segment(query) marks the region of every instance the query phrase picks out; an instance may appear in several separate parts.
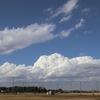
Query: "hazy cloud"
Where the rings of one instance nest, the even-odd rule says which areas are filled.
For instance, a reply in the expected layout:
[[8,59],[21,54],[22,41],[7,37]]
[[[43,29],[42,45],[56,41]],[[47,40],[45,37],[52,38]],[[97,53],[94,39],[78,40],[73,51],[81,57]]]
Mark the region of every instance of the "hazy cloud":
[[92,31],[84,31],[84,34],[90,34],[95,30],[90,30]]
[[81,11],[81,12],[86,15],[90,13],[91,9],[90,8],[86,8]]
[[64,14],[60,21],[58,22],[63,22],[69,20],[71,18],[72,12],[76,7],[77,9],[77,5],[76,5],[78,1],[79,0],[70,0],[67,2],[62,6],[55,10],[57,11],[53,13],[51,17],[52,18],[56,17],[61,14]]
[[77,29],[81,27],[82,27],[85,22],[85,20],[81,18],[79,24],[78,22],[75,26],[75,29]]
[[49,12],[51,15],[53,12],[52,8],[48,8],[43,11],[44,12]]
[[78,55],[80,56],[84,56],[87,55],[83,52],[82,52]]
[[56,10],[56,14],[55,12],[52,16],[53,17],[59,16],[58,15],[63,13],[63,14],[67,15],[71,13],[72,11],[72,10],[76,8],[76,3],[77,5],[78,0],[69,0],[67,3],[60,7]]
[[84,25],[85,21],[85,20],[81,18],[79,23],[78,23],[73,27],[67,30],[62,30],[59,35],[61,37],[68,37],[71,32],[82,27]]
[[71,15],[66,16],[68,17],[64,17],[58,22],[60,23],[65,21],[69,21],[67,20],[71,19]]

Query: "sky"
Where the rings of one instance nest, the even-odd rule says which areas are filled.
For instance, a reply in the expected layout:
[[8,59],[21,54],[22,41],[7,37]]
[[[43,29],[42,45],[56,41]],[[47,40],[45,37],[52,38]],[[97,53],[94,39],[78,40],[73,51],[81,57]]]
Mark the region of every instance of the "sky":
[[[100,8],[99,3],[100,5],[100,0],[8,0],[0,0],[0,76],[9,77],[15,76],[18,77],[30,77],[35,80],[40,79],[49,80],[53,77],[54,80],[60,80],[62,79],[58,77],[60,77],[64,78],[65,76],[69,77],[68,80],[90,80],[97,81],[99,77],[98,77],[100,70],[100,57],[99,53],[100,49],[99,45],[100,41]],[[83,76],[82,73],[87,73]]]

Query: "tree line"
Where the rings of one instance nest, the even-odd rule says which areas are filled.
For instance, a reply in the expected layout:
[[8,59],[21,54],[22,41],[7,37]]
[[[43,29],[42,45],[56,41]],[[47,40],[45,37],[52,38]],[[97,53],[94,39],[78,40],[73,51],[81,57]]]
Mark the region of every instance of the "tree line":
[[46,93],[47,91],[45,87],[41,87],[31,86],[22,86],[24,87],[20,86],[16,86],[12,87],[0,87],[0,92],[3,93]]

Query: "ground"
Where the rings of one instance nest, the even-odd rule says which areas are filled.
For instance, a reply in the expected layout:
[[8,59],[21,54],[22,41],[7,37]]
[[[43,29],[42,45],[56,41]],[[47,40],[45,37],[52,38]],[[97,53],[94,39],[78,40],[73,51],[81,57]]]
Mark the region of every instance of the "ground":
[[56,94],[53,96],[48,96],[45,94],[16,94],[18,95],[12,94],[0,94],[0,100],[100,100],[100,94],[99,93],[94,95],[92,94],[87,93],[89,94],[70,94],[66,93],[68,94]]

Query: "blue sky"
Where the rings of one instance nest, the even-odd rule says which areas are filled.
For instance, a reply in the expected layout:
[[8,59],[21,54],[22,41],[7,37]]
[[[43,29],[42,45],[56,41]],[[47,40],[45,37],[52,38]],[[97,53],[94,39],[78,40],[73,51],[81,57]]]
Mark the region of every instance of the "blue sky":
[[[10,87],[11,85],[11,80],[8,79],[8,77],[23,77],[21,81],[15,83],[21,83],[26,81],[32,83],[32,81],[61,81],[59,82],[65,81],[69,82],[70,81],[87,81],[98,82],[100,79],[100,65],[100,45],[99,47],[100,39],[100,0],[0,0],[0,83],[8,84],[9,80]],[[91,90],[92,90],[94,86],[87,87]],[[3,81],[1,77],[6,77],[7,79],[3,79]]]
[[[74,29],[70,32],[68,36],[59,36],[51,38],[50,39],[38,42],[40,40],[37,40],[36,44],[35,42],[31,42],[31,44],[26,45],[27,42],[23,43],[25,46],[24,47],[15,49],[16,45],[18,44],[16,42],[14,45],[15,47],[10,47],[12,44],[8,43],[7,45],[7,43],[3,44],[3,42],[0,42],[0,65],[6,62],[14,63],[18,65],[20,64],[33,65],[36,60],[42,55],[49,55],[55,53],[59,53],[67,57],[71,58],[76,57],[81,55],[91,56],[96,59],[99,59],[100,57],[99,53],[100,49],[99,45],[100,41],[100,33],[99,35],[100,29],[100,8],[99,3],[100,5],[100,0],[73,0],[75,4],[73,6],[68,13],[67,9],[63,8],[64,5],[67,4],[68,0],[13,0],[8,0],[10,1],[4,0],[0,0],[0,35],[1,41],[3,40],[4,36],[2,36],[2,31],[3,33],[6,28],[8,28],[8,33],[7,31],[8,36],[12,35],[13,34],[9,34],[10,30],[21,28],[24,28],[36,23],[37,23],[40,28],[41,24],[45,24],[49,25],[50,24],[55,25],[53,30],[51,34],[56,35],[61,34],[62,31],[66,31],[66,32],[72,28],[74,28]],[[81,24],[76,30],[74,27],[76,26],[74,25],[79,24],[81,19],[84,20]],[[24,42],[31,38],[23,38],[22,38]],[[19,29],[18,33],[16,32],[15,34],[21,34],[21,32]],[[64,17],[69,19],[61,21]],[[12,51],[7,53],[7,50],[9,50],[12,48]],[[6,49],[1,49],[4,48],[3,46],[6,44]],[[18,38],[20,38],[20,35],[19,36]],[[17,41],[17,39],[14,40]],[[7,42],[6,39],[5,42]],[[44,37],[45,39],[45,34]],[[24,33],[23,36],[24,37]]]

